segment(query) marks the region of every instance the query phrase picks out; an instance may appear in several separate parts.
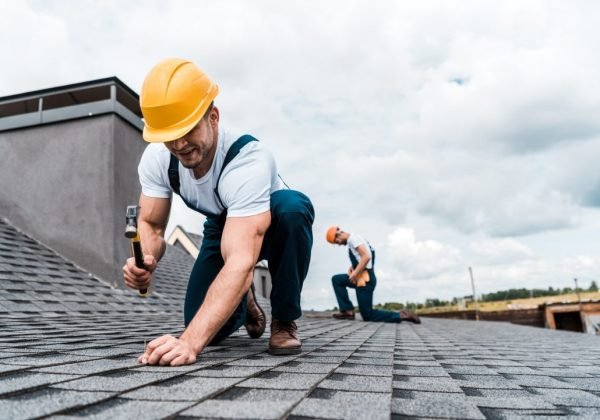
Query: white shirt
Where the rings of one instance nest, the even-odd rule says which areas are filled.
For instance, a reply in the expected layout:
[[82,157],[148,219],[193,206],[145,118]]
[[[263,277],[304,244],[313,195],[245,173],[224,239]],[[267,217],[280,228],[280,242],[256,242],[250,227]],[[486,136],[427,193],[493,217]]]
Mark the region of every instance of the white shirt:
[[[278,176],[276,163],[271,153],[263,147],[260,142],[252,141],[243,147],[238,155],[228,164],[220,178],[218,190],[220,198],[227,209],[227,217],[252,216],[270,210],[270,194],[286,187]],[[217,148],[211,168],[202,178],[196,180],[192,170],[179,165],[180,187],[180,194],[187,201],[198,209],[217,215],[222,213],[225,209],[217,199],[214,190],[226,154],[230,147],[241,135],[231,133],[219,126]],[[162,198],[171,198],[173,191],[170,185],[168,174],[170,159],[170,153],[163,143],[150,143],[146,148],[139,163],[138,172],[143,194],[149,197]]]
[[372,269],[373,265],[371,249],[367,241],[362,237],[358,235],[354,234],[350,234],[349,238],[347,240],[347,245],[349,249],[357,260],[359,263],[361,258],[361,257],[357,249],[360,245],[364,245],[366,249],[367,253],[370,258],[370,260],[365,268]]

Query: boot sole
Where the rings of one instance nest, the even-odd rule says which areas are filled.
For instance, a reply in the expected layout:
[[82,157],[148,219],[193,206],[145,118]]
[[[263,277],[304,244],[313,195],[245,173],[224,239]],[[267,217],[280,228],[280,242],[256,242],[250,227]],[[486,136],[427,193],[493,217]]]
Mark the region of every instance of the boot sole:
[[269,347],[268,352],[272,355],[294,355],[299,354],[303,351],[301,347],[291,348],[273,348]]

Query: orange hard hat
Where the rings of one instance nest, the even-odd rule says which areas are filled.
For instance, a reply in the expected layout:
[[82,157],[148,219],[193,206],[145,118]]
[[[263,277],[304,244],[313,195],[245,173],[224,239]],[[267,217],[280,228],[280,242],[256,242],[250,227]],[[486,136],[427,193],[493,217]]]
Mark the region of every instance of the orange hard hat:
[[143,138],[148,142],[166,142],[178,139],[193,129],[202,118],[219,91],[218,87],[203,71],[190,61],[176,58],[172,58],[160,62],[151,70],[145,79],[141,90],[140,104],[145,124],[143,131]]
[[336,234],[339,229],[339,227],[337,226],[333,226],[329,227],[326,233],[326,240],[330,243],[332,244],[335,243],[335,238]]

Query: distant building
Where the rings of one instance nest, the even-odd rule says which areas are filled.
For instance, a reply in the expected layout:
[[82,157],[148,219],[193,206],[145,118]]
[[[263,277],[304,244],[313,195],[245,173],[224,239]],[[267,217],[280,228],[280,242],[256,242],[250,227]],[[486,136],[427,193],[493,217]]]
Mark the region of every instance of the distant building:
[[580,302],[568,302],[548,304],[544,305],[544,311],[547,328],[590,333],[591,334],[600,335],[600,301],[584,301]]
[[123,287],[121,267],[130,250],[130,245],[124,236],[126,206],[138,203],[140,191],[137,173],[137,164],[146,145],[141,136],[143,126],[138,95],[115,76],[91,81],[24,93],[0,98],[0,154],[2,161],[0,168],[0,214],[21,230],[50,247],[81,267],[117,287]]
[[269,298],[271,293],[272,287],[272,281],[267,261],[259,261],[255,267],[254,274],[254,283],[257,293],[266,298]]
[[[552,329],[572,331],[600,335],[600,301],[569,301],[556,303],[547,303],[534,307],[516,307],[506,310],[478,311],[480,320],[509,322],[511,323]],[[444,318],[472,320],[476,319],[476,311],[472,309],[461,309],[449,311],[420,313],[422,317]]]

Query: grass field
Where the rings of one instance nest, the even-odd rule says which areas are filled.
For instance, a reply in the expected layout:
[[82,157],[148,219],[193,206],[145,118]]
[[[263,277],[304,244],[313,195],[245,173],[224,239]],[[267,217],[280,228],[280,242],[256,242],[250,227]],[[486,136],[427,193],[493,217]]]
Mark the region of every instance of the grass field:
[[[562,295],[510,300],[491,302],[479,302],[478,306],[480,311],[495,311],[513,309],[520,309],[535,308],[540,305],[546,303],[560,303],[577,302],[578,300],[576,293]],[[452,305],[440,307],[424,308],[416,311],[421,314],[427,313],[444,312],[475,309],[474,302],[468,302],[465,308],[457,305]],[[600,292],[580,292],[581,301],[596,300],[600,300]]]

